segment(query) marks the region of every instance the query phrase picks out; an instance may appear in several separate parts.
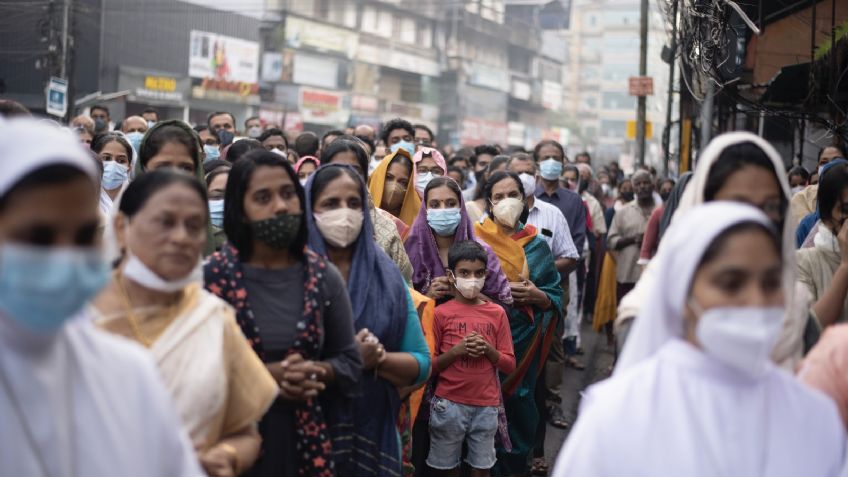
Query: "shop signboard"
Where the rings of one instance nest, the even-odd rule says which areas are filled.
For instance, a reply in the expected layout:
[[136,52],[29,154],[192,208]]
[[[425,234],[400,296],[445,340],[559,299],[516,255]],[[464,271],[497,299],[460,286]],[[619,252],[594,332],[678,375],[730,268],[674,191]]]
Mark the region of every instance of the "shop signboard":
[[338,88],[339,65],[338,61],[332,58],[304,54],[299,52],[295,54],[293,64],[293,74],[292,78],[294,83],[331,89]]
[[359,35],[352,31],[323,24],[296,17],[290,15],[286,18],[285,31],[286,46],[293,48],[299,48],[306,46],[321,51],[333,52],[342,54],[349,58],[353,58],[357,50]]
[[507,124],[475,118],[466,117],[462,120],[461,125],[460,143],[464,146],[474,146],[482,144],[507,144],[509,139],[509,129]]
[[198,30],[192,30],[190,34],[190,45],[189,76],[195,78],[240,83],[254,84],[258,82],[259,64],[259,44],[255,42]]
[[334,125],[346,123],[348,114],[343,108],[343,94],[335,92],[315,89],[301,88],[300,93],[300,101],[299,110],[303,122],[328,125]]
[[259,44],[255,42],[204,31],[192,30],[190,36],[189,76],[193,79],[192,96],[196,98],[245,104],[259,104]]

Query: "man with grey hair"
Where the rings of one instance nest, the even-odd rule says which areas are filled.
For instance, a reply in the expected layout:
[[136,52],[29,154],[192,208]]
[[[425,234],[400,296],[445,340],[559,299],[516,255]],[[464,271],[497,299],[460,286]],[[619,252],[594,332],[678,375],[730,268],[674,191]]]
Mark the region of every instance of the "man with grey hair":
[[631,181],[634,189],[635,199],[622,207],[615,215],[611,224],[607,240],[607,248],[616,254],[616,274],[617,286],[616,295],[618,301],[634,287],[640,276],[641,268],[637,263],[644,234],[648,221],[656,205],[653,195],[654,191],[654,182],[650,173],[640,169],[632,176]]

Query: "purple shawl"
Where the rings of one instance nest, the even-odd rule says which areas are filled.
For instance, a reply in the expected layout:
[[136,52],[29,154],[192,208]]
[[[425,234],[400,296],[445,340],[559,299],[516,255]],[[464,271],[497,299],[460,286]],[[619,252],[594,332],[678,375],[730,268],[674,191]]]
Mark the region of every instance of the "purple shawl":
[[[413,274],[412,279],[415,290],[423,294],[428,290],[432,279],[446,275],[445,268],[442,264],[435,237],[427,222],[427,203],[423,203],[415,220],[411,227],[404,245],[413,268]],[[502,270],[498,257],[488,245],[476,238],[473,229],[473,224],[467,213],[464,199],[460,193],[459,200],[459,206],[461,218],[454,237],[454,241],[474,240],[481,244],[486,250],[488,257],[486,280],[482,292],[486,296],[502,304],[511,305],[513,301],[508,281]]]

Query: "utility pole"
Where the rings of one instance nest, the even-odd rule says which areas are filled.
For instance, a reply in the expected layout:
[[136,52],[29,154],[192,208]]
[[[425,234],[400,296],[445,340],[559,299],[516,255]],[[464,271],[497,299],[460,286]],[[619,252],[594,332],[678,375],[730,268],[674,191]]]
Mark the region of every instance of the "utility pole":
[[63,79],[67,79],[66,75],[67,71],[68,47],[69,43],[69,28],[70,0],[63,0],[63,11],[61,49],[60,72],[59,76]]
[[72,33],[72,26],[73,0],[62,0],[62,19],[61,58],[59,67],[60,71],[59,77],[67,81],[68,87],[66,95],[67,99],[67,111],[62,121],[69,122],[74,113],[74,91],[72,79],[69,77],[73,75],[73,69],[71,63],[73,60],[73,56],[72,52],[74,41]]
[[671,159],[670,145],[671,131],[671,125],[674,85],[674,75],[676,63],[676,52],[677,46],[676,42],[677,32],[677,22],[679,0],[673,0],[672,5],[672,28],[671,43],[670,47],[671,51],[671,55],[669,63],[669,71],[668,90],[664,140],[664,161],[662,170],[664,177],[668,177],[668,173],[669,163]]
[[[637,112],[636,139],[636,164],[641,167],[645,162],[645,144],[646,122],[646,96],[638,95]],[[639,70],[639,75],[643,77],[647,76],[647,59],[648,37],[648,14],[649,0],[641,0],[640,13],[640,47]]]

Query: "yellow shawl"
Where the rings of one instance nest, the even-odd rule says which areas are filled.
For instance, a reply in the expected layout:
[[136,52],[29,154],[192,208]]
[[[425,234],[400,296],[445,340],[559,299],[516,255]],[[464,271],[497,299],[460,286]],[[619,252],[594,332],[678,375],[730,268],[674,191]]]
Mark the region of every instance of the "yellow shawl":
[[511,282],[523,281],[529,278],[528,266],[523,246],[534,238],[536,234],[536,229],[529,225],[512,237],[503,233],[495,222],[487,217],[481,222],[475,223],[475,235],[491,247],[500,260],[502,268],[507,278]]
[[[409,158],[408,154],[404,149],[399,149],[396,152],[385,156],[369,178],[369,183],[368,187],[375,206],[381,207],[387,171],[392,160],[399,154]],[[411,226],[419,212],[421,205],[421,200],[414,186],[414,174],[410,174],[410,179],[407,185],[399,217],[407,226]]]
[[605,324],[614,321],[616,317],[617,303],[616,263],[614,255],[608,251],[603,259],[603,264],[598,286],[593,323],[593,329],[598,332],[602,330]]
[[[412,297],[415,308],[418,313],[425,339],[430,351],[432,361],[435,362],[436,354],[436,345],[434,333],[434,316],[435,302],[431,299],[410,287],[409,290]],[[411,422],[415,422],[424,394],[425,388],[423,386],[411,393],[409,398],[411,413]]]

